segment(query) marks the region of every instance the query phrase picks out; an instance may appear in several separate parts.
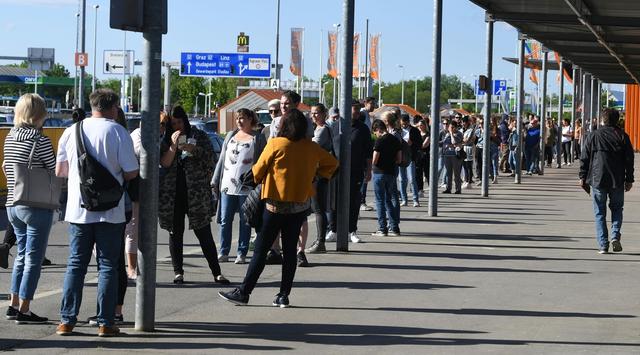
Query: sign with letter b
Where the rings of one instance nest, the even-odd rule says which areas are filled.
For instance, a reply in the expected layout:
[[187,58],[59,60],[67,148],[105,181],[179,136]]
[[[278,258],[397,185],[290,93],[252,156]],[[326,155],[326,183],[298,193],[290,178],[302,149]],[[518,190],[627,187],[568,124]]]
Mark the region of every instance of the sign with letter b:
[[88,54],[86,53],[75,53],[75,66],[78,67],[84,67],[88,65]]

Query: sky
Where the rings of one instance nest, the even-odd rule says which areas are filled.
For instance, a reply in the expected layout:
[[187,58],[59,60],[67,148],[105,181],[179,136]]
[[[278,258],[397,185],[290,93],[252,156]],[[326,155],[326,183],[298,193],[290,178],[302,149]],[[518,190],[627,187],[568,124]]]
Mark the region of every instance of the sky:
[[[169,0],[169,33],[163,37],[163,61],[179,61],[180,52],[198,52],[227,53],[236,51],[236,37],[241,31],[250,36],[250,53],[272,53],[272,64],[275,60],[276,26],[276,0],[221,1],[217,0]],[[364,36],[366,19],[369,19],[369,34],[381,33],[380,65],[382,81],[397,82],[401,80],[403,72],[399,65],[404,66],[404,80],[432,75],[433,2],[422,0],[355,0],[355,30]],[[0,36],[3,40],[0,55],[26,56],[28,47],[55,47],[57,60],[73,73],[76,32],[76,14],[79,8],[79,0],[0,0]],[[281,0],[280,43],[280,63],[284,64],[283,79],[293,79],[288,69],[290,58],[290,28],[305,27],[304,52],[305,76],[318,79],[321,69],[326,72],[327,45],[326,32],[342,21],[342,0]],[[483,10],[467,0],[445,0],[443,10],[442,73],[459,75],[471,84],[474,77],[486,71],[486,27]],[[97,20],[97,77],[103,79],[117,76],[102,73],[104,50],[122,50],[125,32],[109,28],[109,0],[87,0],[86,50],[89,54],[89,74],[93,71],[95,4],[99,5]],[[515,57],[517,50],[517,31],[506,23],[495,23],[493,79],[514,80],[516,66],[505,61],[501,57]],[[127,48],[135,51],[136,60],[141,60],[143,55],[143,41],[141,33],[127,32]],[[550,94],[558,90],[554,73],[550,75]],[[11,63],[3,60],[0,64]]]

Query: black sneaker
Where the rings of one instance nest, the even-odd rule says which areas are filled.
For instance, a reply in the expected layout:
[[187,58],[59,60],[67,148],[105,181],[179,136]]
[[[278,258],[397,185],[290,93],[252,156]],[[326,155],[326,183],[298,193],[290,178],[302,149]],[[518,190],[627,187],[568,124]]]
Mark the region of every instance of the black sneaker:
[[613,252],[622,252],[623,250],[620,240],[616,239],[615,239],[611,241],[612,247]]
[[43,324],[48,322],[48,318],[44,317],[40,317],[35,314],[36,313],[31,312],[31,314],[27,314],[19,312],[18,313],[15,321],[17,325],[18,324]]
[[305,251],[301,251],[297,253],[297,263],[298,267],[308,267],[309,265],[308,261],[304,252]]
[[10,246],[7,244],[4,243],[0,244],[0,268],[7,269],[9,265],[8,262]]
[[311,246],[305,250],[307,253],[314,254],[326,253],[327,252],[324,241],[316,240]]
[[228,301],[237,305],[247,305],[249,300],[249,295],[244,294],[240,289],[237,288],[232,291],[228,292],[224,292],[222,291],[218,292],[219,296],[224,299]]
[[277,294],[272,304],[277,307],[284,308],[288,308],[289,306],[289,300],[287,295]]
[[268,253],[266,259],[266,264],[269,265],[281,265],[282,263],[282,255],[277,251],[273,249],[271,249]]
[[51,266],[53,264],[51,260],[45,257],[44,257],[41,265],[44,266]]
[[16,320],[18,313],[19,313],[17,309],[12,307],[13,306],[9,306],[7,309],[6,314],[6,319],[9,320]]

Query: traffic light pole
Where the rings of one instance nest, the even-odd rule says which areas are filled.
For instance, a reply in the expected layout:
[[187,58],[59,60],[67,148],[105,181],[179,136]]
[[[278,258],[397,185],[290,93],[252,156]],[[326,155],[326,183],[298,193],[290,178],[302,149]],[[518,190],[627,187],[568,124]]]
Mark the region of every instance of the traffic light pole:
[[142,141],[140,161],[141,165],[140,174],[141,178],[140,187],[140,195],[146,197],[140,201],[139,224],[139,253],[138,264],[141,272],[137,282],[136,295],[135,329],[141,331],[153,331],[155,326],[156,272],[157,250],[157,221],[159,173],[158,169],[159,159],[159,123],[161,88],[162,24],[163,0],[145,0],[144,5],[144,19],[145,29],[143,34],[144,42],[144,75],[142,87],[142,118],[141,133]]

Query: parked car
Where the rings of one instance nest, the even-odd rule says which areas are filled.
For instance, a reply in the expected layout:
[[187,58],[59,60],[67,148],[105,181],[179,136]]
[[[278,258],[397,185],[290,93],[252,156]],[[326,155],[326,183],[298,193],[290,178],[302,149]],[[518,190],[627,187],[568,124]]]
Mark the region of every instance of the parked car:
[[195,120],[190,120],[190,124],[195,127],[203,131],[208,135],[213,147],[214,153],[214,162],[218,163],[217,162],[221,152],[223,143],[224,141],[217,132],[218,125],[218,121],[216,120],[203,121],[198,119]]

